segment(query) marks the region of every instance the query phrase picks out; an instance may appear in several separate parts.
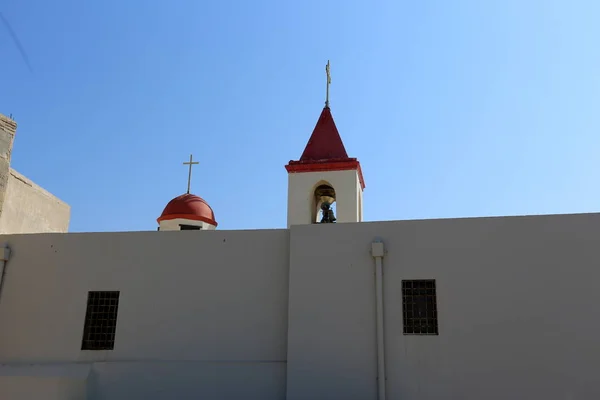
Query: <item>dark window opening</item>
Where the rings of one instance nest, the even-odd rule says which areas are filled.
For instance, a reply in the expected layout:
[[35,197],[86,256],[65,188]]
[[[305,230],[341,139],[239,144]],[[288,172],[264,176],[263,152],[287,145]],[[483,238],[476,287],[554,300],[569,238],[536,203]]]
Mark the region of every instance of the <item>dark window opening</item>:
[[403,318],[404,334],[409,335],[438,335],[437,305],[435,280],[402,280],[403,309]]
[[201,226],[189,225],[180,224],[180,230],[201,230]]
[[86,315],[81,350],[113,350],[114,346],[119,298],[120,291],[90,291],[88,295]]

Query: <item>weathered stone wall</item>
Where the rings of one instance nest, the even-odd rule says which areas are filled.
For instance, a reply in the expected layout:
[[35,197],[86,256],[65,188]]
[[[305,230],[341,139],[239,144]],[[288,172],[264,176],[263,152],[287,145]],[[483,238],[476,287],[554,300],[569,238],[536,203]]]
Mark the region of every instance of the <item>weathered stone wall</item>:
[[10,118],[1,114],[0,115],[0,217],[2,214],[3,206],[7,190],[10,173],[10,165],[12,149],[17,126],[16,122]]
[[9,117],[0,114],[0,234],[60,232],[67,232],[70,220],[70,206],[10,167],[12,149],[17,126],[16,122]]
[[63,233],[68,232],[70,218],[70,206],[29,179],[11,168],[3,206],[3,212],[0,216],[0,234],[59,232]]

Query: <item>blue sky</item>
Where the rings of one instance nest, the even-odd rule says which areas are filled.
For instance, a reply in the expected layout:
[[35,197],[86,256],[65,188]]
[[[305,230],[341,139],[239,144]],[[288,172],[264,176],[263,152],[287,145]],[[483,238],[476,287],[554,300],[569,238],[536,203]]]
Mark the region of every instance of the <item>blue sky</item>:
[[366,220],[373,220],[584,212],[600,210],[599,169],[600,129],[600,2],[568,0],[344,1],[172,1],[140,0],[89,2],[74,0],[4,0],[0,7],[26,51],[34,73],[30,73],[5,27],[0,26],[0,113],[13,115],[19,125],[13,153],[13,167],[72,205],[71,231],[155,230],[157,218],[168,201],[186,190],[188,170],[182,164],[192,152],[201,163],[193,172],[192,190],[212,205],[221,229],[281,228],[286,224],[287,177],[284,164],[299,157],[324,105],[325,62],[332,60],[331,109],[349,155],[361,160],[366,182],[364,203]]

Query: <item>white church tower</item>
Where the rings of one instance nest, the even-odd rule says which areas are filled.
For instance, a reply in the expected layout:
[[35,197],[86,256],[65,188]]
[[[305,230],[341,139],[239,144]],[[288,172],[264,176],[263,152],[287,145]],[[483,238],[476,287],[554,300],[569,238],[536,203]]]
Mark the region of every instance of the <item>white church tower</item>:
[[288,173],[288,228],[294,225],[327,222],[363,222],[363,191],[365,186],[360,163],[356,158],[349,158],[335,124],[329,106],[329,89],[330,79],[328,62],[326,69],[327,73],[327,100],[311,136],[299,160],[290,162],[285,166]]

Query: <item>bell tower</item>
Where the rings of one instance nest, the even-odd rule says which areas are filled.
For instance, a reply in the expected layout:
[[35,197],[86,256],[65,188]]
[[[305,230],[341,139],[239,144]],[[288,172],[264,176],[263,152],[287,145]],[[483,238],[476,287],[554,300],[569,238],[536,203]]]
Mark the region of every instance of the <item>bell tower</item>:
[[360,164],[357,159],[348,156],[334,121],[329,106],[329,89],[330,79],[328,62],[326,69],[327,73],[327,100],[315,127],[299,160],[290,162],[285,166],[288,173],[288,228],[297,224],[363,222],[363,191],[365,186]]

